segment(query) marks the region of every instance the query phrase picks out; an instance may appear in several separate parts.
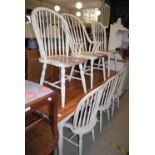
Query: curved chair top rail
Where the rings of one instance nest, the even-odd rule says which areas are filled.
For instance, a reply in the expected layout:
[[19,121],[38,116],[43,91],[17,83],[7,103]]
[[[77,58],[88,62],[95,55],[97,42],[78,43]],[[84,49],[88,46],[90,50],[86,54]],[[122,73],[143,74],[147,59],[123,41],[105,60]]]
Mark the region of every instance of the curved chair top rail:
[[101,102],[100,103],[100,107],[102,107],[102,109],[106,109],[110,107],[111,105],[111,101],[113,97],[114,93],[116,89],[116,87],[118,80],[118,74],[116,74],[116,75],[109,79],[103,84],[105,87],[105,88],[102,92]]
[[93,37],[93,41],[97,43],[98,45],[99,50],[107,50],[107,39],[106,32],[106,28],[102,23],[95,21],[94,20],[91,24],[92,31]]
[[100,102],[101,94],[103,87],[104,86],[100,86],[90,92],[85,96],[82,98],[78,105],[74,114],[73,125],[74,130],[81,130],[82,133],[82,129],[89,130],[89,128],[90,128],[95,125],[95,124],[97,120],[96,121],[96,116],[98,108]]
[[83,128],[86,130],[90,130],[86,128],[90,128],[95,124],[97,120],[96,119],[96,115],[99,108],[100,107],[102,107],[106,109],[110,107],[111,105],[111,100],[113,97],[115,90],[116,90],[116,86],[118,81],[119,74],[116,74],[116,75],[109,79],[103,84],[98,87],[90,92],[85,96],[82,98],[78,105],[74,114],[73,125],[74,130],[82,130]]
[[43,7],[38,7],[33,10],[31,15],[32,23],[33,28],[38,42],[40,54],[43,59],[46,59],[47,57],[54,56],[68,56],[69,54],[69,43],[68,28],[67,24],[65,20],[61,15],[54,11],[50,9]]
[[76,24],[73,26],[76,26],[77,28],[77,26],[82,28],[82,31],[84,31],[86,37],[88,42],[90,43],[94,43],[93,42],[89,37],[85,27],[82,21],[77,17],[71,14],[67,13],[63,13],[62,15],[65,19],[66,21],[67,19],[68,26],[71,26],[71,23],[72,22],[68,20],[74,20],[75,23],[72,23],[72,24]]
[[[81,20],[77,17],[73,15],[66,13],[62,14],[62,15],[65,19],[68,25],[70,38],[70,44],[72,51],[73,52],[78,54],[79,50],[81,52],[87,51],[91,51],[95,50],[93,48],[94,43],[89,37],[85,27]],[[88,50],[87,46],[89,42],[89,48]]]
[[119,75],[123,73],[128,69],[128,66],[127,66],[114,76],[109,79],[103,84],[99,86],[93,90],[83,97],[76,108],[73,119],[73,129],[77,131],[78,132],[85,132],[90,130],[95,125],[97,120],[96,117],[97,112],[99,109],[99,107],[103,107],[103,109],[106,109],[110,107],[112,103],[111,101],[115,92],[116,91],[119,78]]

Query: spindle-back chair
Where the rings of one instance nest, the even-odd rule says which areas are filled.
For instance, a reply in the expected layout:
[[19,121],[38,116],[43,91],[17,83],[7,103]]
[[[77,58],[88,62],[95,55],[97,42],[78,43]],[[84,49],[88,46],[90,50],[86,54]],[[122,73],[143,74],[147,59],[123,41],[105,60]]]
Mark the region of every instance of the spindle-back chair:
[[[83,58],[89,60],[90,60],[90,67],[91,68],[87,69],[87,65],[85,62],[84,70],[85,74],[90,76],[91,90],[93,87],[93,78],[94,80],[93,73],[93,69],[94,61],[97,59],[101,58],[102,62],[103,65],[101,69],[99,68],[95,68],[103,71],[103,76],[104,80],[106,80],[106,76],[104,58],[105,54],[100,52],[98,52],[96,51],[96,47],[94,43],[89,37],[85,27],[81,20],[77,17],[73,15],[66,13],[62,15],[63,16],[68,24],[69,30],[70,41],[69,41],[72,53],[72,54],[74,57]],[[75,70],[72,67],[71,76]]]
[[[72,115],[71,114],[69,119],[68,117],[68,120],[64,125],[63,127],[70,129],[73,133],[74,134],[70,137],[69,138],[65,137],[63,138],[66,140],[79,148],[79,155],[82,155],[82,139],[83,135],[89,132],[92,132],[92,137],[93,141],[95,140],[94,133],[94,128],[97,122],[97,117],[96,117],[100,101],[102,92],[105,88],[105,85],[102,85],[93,90],[83,97],[80,102],[79,102],[77,107],[75,111]],[[73,140],[73,139],[75,135],[79,135],[79,144],[75,143]]]
[[99,111],[100,117],[99,119],[100,123],[100,133],[102,130],[102,125],[103,119],[102,121],[103,117],[103,112],[107,112],[107,116],[109,121],[110,119],[110,112],[109,110],[112,105],[113,102],[112,102],[115,90],[116,90],[116,87],[118,79],[118,74],[116,74],[116,75],[106,81],[105,86],[104,92],[103,90],[101,97],[102,95],[101,100],[98,111]]
[[[62,16],[54,11],[50,9],[42,7],[38,7],[33,10],[31,16],[32,20],[32,24],[38,43],[39,47],[40,57],[39,62],[43,64],[41,76],[40,80],[40,84],[43,85],[44,83],[59,89],[61,90],[61,103],[63,108],[65,105],[65,80],[69,77],[65,78],[65,68],[70,67],[72,67],[76,65],[79,65],[81,77],[81,79],[84,91],[86,94],[86,85],[85,78],[84,76],[82,63],[85,63],[85,60],[83,59],[74,58],[69,55],[69,42],[68,27],[66,22]],[[46,71],[47,65],[50,65],[58,67],[61,69],[61,80],[54,82],[46,81],[45,78]],[[60,87],[59,85],[60,82]]]
[[[115,56],[115,55],[117,52],[118,51],[114,51],[110,50],[112,51],[107,50],[107,38],[106,29],[102,23],[95,21],[93,21],[91,25],[92,28],[93,40],[94,41],[96,45],[95,47],[97,48],[96,50],[100,52],[102,52],[106,55],[108,59],[107,64],[108,73],[108,77],[110,76],[111,64],[111,59],[114,59],[115,70],[117,70],[117,60]],[[103,66],[99,64],[102,62],[99,60],[100,61],[96,64],[94,64],[96,68],[97,65],[98,68]]]
[[120,72],[116,73],[118,74],[118,80],[116,86],[116,88],[114,92],[112,107],[111,116],[113,116],[115,105],[116,102],[117,104],[117,108],[119,108],[120,98],[120,97],[125,91],[126,90],[128,89],[128,80],[129,76],[128,78],[129,74],[129,67],[127,64],[127,66],[123,68]]

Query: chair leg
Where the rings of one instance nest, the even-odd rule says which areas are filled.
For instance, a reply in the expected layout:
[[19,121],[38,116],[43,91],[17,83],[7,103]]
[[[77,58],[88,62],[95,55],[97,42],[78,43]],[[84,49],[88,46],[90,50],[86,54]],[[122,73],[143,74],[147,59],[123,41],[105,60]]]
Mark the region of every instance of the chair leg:
[[115,104],[114,101],[114,97],[112,100],[112,107],[111,116],[113,117],[114,112],[114,108]]
[[99,58],[98,63],[98,69],[100,69],[100,65],[101,61]]
[[79,155],[82,155],[82,144],[83,146],[82,141],[82,135],[79,135]]
[[93,143],[95,141],[94,128],[93,128],[91,132],[92,132],[92,137]]
[[120,104],[119,97],[119,96],[117,96],[117,108],[119,108],[119,102]]
[[110,119],[109,109],[109,107],[107,110],[107,116],[109,122]]
[[65,68],[63,67],[61,67],[61,103],[63,109],[65,105]]
[[106,79],[106,72],[105,69],[106,71],[105,66],[104,56],[102,59],[102,64],[103,74],[104,82]]
[[40,85],[43,85],[45,77],[45,73],[47,66],[48,65],[44,63],[42,67],[42,69],[40,81]]
[[86,83],[83,70],[82,64],[79,64],[80,72],[82,83],[83,89],[85,94],[86,93],[87,93],[86,87]]
[[110,55],[108,55],[108,68],[107,66],[108,70],[108,77],[110,77],[111,64],[110,61]]
[[100,115],[100,132],[102,132],[102,111],[101,110],[99,111]]
[[69,75],[69,80],[70,82],[74,71],[75,66],[74,65],[71,69],[70,76]]
[[93,68],[94,60],[91,60],[91,64],[90,77],[91,89],[93,88]]
[[87,62],[85,62],[84,65],[83,69],[84,73],[85,73]]
[[63,155],[63,127],[60,123],[58,126],[59,135],[58,146],[58,151],[59,155]]

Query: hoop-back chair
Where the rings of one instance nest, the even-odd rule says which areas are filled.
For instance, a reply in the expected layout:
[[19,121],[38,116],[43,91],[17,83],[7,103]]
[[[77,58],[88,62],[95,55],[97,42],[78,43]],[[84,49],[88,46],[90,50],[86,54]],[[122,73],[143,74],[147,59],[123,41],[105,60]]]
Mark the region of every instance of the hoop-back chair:
[[103,112],[107,112],[108,121],[109,119],[110,121],[110,114],[109,110],[112,105],[113,101],[112,103],[113,98],[117,83],[118,79],[118,75],[116,73],[116,75],[106,81],[105,85],[105,89],[103,90],[101,100],[98,111],[99,111],[100,117],[99,119],[100,123],[100,133],[102,130],[102,124]]
[[[67,79],[65,73],[65,68],[72,67],[76,65],[79,65],[82,83],[85,94],[86,92],[86,85],[85,78],[84,76],[82,63],[85,63],[85,60],[71,57],[69,54],[69,44],[68,27],[66,22],[62,16],[54,11],[50,9],[42,7],[38,7],[32,11],[31,17],[32,19],[32,25],[38,42],[39,48],[40,56],[39,62],[43,64],[41,76],[40,80],[40,84],[43,85],[44,83],[59,89],[61,90],[61,103],[63,108],[65,105],[65,80]],[[58,67],[61,69],[61,80],[51,83],[53,82],[47,81],[45,80],[45,76],[47,65],[50,65]],[[60,87],[59,85],[60,82]]]
[[[110,60],[112,59],[110,58],[114,58],[115,71],[116,70],[117,60],[115,56],[115,55],[117,52],[118,51],[114,51],[110,50],[112,51],[107,50],[107,40],[106,29],[102,23],[95,21],[93,21],[91,25],[92,28],[93,40],[94,41],[96,45],[95,46],[97,51],[102,52],[106,55],[108,59],[107,63],[108,77],[110,77],[111,64]],[[102,67],[102,65],[99,64],[101,63],[100,59],[99,62],[96,64],[94,64],[96,68],[96,65],[99,69],[100,65]]]
[[[87,32],[85,27],[81,20],[77,17],[73,15],[65,13],[63,16],[67,22],[69,29],[70,41],[70,45],[72,53],[72,54],[74,57],[83,58],[89,60],[90,60],[90,68],[88,69],[86,69],[87,64],[85,62],[84,69],[85,74],[90,76],[91,90],[93,87],[93,65],[95,60],[101,58],[103,65],[102,69],[101,69],[103,72],[103,76],[104,80],[106,80],[106,76],[105,67],[104,58],[105,54],[100,52],[96,52],[95,49],[94,42],[90,40],[90,39]],[[72,67],[71,76],[75,70]]]
[[[94,133],[94,128],[98,120],[97,119],[97,113],[101,97],[102,92],[106,86],[102,85],[93,90],[83,97],[79,103],[74,113],[71,114],[66,123],[62,126],[71,130],[73,134],[72,136],[68,138],[66,137],[63,138],[77,147],[79,147],[79,155],[82,155],[82,139],[83,135],[88,133],[91,132],[92,132],[92,137],[93,141],[95,140]],[[73,141],[73,137],[76,135],[80,136],[79,137],[79,144]]]
[[118,75],[118,80],[116,86],[116,87],[113,98],[111,115],[112,117],[114,113],[115,103],[117,103],[117,108],[119,108],[120,98],[120,97],[127,88],[128,90],[128,72],[129,66],[126,66],[126,67],[121,70],[121,71],[117,73]]

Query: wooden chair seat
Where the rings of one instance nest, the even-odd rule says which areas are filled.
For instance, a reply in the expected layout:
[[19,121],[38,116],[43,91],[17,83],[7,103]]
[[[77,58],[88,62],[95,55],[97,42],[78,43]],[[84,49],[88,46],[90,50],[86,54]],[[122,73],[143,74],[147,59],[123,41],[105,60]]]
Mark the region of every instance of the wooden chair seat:
[[106,56],[113,54],[118,53],[118,51],[112,50],[104,50],[106,51],[102,50],[103,51],[99,50],[98,49],[97,53],[104,53],[104,55],[108,55]]
[[90,57],[95,57],[97,59],[101,57],[101,58],[106,55],[102,52],[97,52],[99,51],[95,52],[82,52],[82,55]]
[[48,57],[46,58],[48,59],[44,60],[40,58],[39,60],[40,62],[49,64],[54,66],[61,67],[70,67],[83,63],[87,62],[85,61],[87,60],[80,58],[74,58],[70,56],[51,56],[53,57]]
[[87,52],[83,53],[79,54],[81,55],[72,55],[73,57],[82,59],[91,60],[96,60],[97,58],[98,57],[94,54]]

